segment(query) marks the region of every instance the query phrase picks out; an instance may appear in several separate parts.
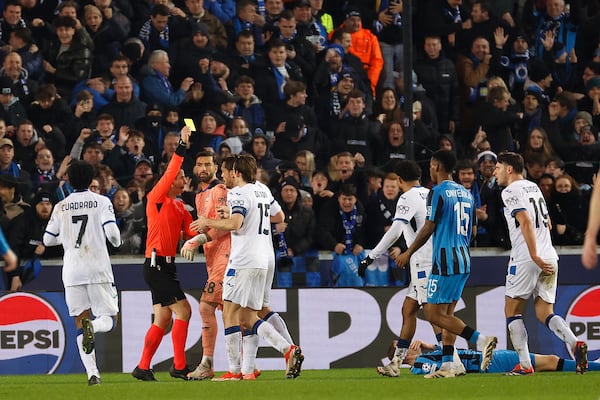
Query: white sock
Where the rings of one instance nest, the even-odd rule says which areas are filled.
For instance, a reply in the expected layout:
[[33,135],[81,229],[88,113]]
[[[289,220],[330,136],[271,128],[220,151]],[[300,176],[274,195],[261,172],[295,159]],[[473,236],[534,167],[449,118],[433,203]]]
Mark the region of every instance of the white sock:
[[283,336],[280,335],[277,331],[272,325],[261,320],[260,320],[254,325],[258,324],[258,328],[253,328],[253,330],[256,329],[258,336],[264,340],[281,353],[285,355],[285,352],[289,349],[290,345]]
[[453,366],[455,366],[459,368],[464,366],[461,360],[457,350],[455,346],[454,348],[453,359]]
[[207,356],[203,355],[201,360],[201,364],[208,365],[210,365],[212,368],[213,362],[213,357],[211,356]]
[[255,366],[256,359],[259,342],[259,336],[255,334],[244,334],[242,338],[242,366],[241,371],[243,375],[253,373]]
[[440,369],[443,370],[451,370],[453,365],[453,362],[443,362]]
[[528,334],[521,316],[519,318],[511,321],[508,325],[511,341],[515,350],[518,354],[521,367],[525,369],[529,369],[531,367],[531,363],[528,345]]
[[82,346],[83,338],[83,334],[80,334],[76,337],[77,345],[80,357],[86,371],[89,380],[93,375],[100,377],[100,375],[96,363],[95,350],[88,354],[85,353]]
[[103,315],[103,316],[98,317],[91,321],[94,331],[94,333],[99,333],[108,332],[112,330],[114,326],[114,322],[113,318],[107,315]]
[[282,337],[290,344],[294,343],[289,332],[286,324],[282,317],[276,312],[271,312],[268,317],[265,321],[271,324]]
[[399,364],[400,366],[403,362],[404,358],[405,358],[408,351],[408,349],[406,348],[402,348],[396,347],[393,359],[392,358],[392,362],[395,362]]
[[230,333],[225,335],[225,339],[226,349],[229,367],[229,371],[233,373],[240,373],[241,367],[240,363],[240,359],[242,339],[242,335],[241,331],[236,331],[238,332]]
[[568,344],[570,349],[572,349],[575,347],[577,340],[576,336],[573,333],[568,326],[565,320],[561,316],[557,315],[553,315],[548,322],[547,326],[554,334],[564,342]]
[[487,338],[487,336],[481,335],[479,335],[477,339],[476,346],[478,349],[482,350],[484,345]]

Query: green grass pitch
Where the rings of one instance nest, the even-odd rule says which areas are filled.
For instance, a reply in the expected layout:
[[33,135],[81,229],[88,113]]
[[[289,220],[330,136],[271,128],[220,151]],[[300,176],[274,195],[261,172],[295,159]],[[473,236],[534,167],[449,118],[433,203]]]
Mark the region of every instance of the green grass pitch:
[[0,399],[37,400],[71,399],[86,400],[132,399],[136,400],[157,399],[181,400],[188,399],[247,399],[266,400],[359,399],[363,400],[404,399],[418,400],[423,399],[513,399],[541,399],[545,400],[564,399],[576,400],[583,399],[600,400],[600,374],[591,371],[581,376],[574,373],[539,373],[533,376],[512,377],[495,374],[471,374],[451,379],[426,380],[421,376],[412,375],[405,369],[399,378],[387,378],[376,375],[375,368],[360,369],[307,370],[302,372],[302,376],[294,380],[286,380],[282,371],[264,371],[255,382],[231,382],[185,381],[173,379],[165,372],[157,373],[159,382],[139,382],[128,374],[106,373],[102,375],[102,385],[88,387],[85,374],[0,376]]

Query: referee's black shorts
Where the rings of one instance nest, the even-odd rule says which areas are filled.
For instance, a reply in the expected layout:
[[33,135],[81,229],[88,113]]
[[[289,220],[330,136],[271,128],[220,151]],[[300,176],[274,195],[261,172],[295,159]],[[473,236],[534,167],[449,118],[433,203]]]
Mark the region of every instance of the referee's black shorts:
[[168,306],[186,298],[184,293],[181,288],[180,283],[176,275],[176,267],[173,261],[174,257],[166,257],[156,256],[156,266],[152,267],[150,258],[145,259],[143,271],[145,281],[151,290],[153,305],[158,304],[162,306]]

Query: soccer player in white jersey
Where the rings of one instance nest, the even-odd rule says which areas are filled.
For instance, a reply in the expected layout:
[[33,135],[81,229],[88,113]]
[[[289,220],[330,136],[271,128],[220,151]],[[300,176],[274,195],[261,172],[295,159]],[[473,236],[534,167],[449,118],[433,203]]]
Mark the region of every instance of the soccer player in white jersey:
[[[275,263],[270,233],[270,224],[284,221],[283,212],[269,190],[263,185],[255,183],[256,169],[256,161],[251,155],[233,156],[232,169],[222,168],[223,180],[233,179],[236,185],[228,194],[227,203],[229,210],[229,218],[213,219],[201,216],[190,227],[200,231],[210,228],[232,231],[230,256],[223,283],[223,313],[227,354],[230,370],[221,377],[213,380],[255,380],[254,367],[258,347],[259,337],[265,340],[285,356],[286,362],[286,378],[295,378],[299,376],[303,356],[299,347],[288,342],[273,326],[259,318],[257,312],[262,309],[272,282],[267,280],[269,265]],[[242,360],[240,360],[239,344],[242,340]],[[241,329],[245,330],[243,338]]]
[[513,346],[518,353],[520,361],[508,375],[527,375],[535,373],[530,360],[526,329],[522,317],[529,298],[533,295],[535,300],[535,309],[538,320],[544,324],[573,350],[576,359],[578,372],[584,373],[587,368],[587,345],[583,342],[579,342],[563,318],[555,314],[553,307],[556,295],[558,267],[558,256],[551,242],[548,210],[541,191],[537,185],[523,177],[524,163],[521,155],[511,152],[500,153],[494,172],[499,185],[505,187],[501,193],[512,246],[506,277],[505,298],[505,312],[508,328]]
[[[68,178],[75,191],[55,206],[43,237],[44,246],[52,246],[62,244],[64,251],[62,277],[65,290],[65,297],[70,315],[74,317],[78,331],[77,340],[79,354],[87,373],[89,386],[101,383],[94,350],[95,333],[112,331],[118,312],[118,301],[112,268],[106,244],[106,239],[115,247],[121,246],[121,239],[111,202],[107,197],[91,192],[88,188],[94,176],[94,168],[85,161],[73,160],[69,166],[67,172]],[[90,309],[95,318],[91,320]]]
[[[391,226],[371,252],[360,264],[358,274],[363,276],[366,269],[374,260],[384,254],[399,238],[403,233],[408,247],[413,243],[417,233],[424,226],[427,211],[426,200],[430,190],[420,185],[421,170],[416,162],[405,160],[399,162],[396,168],[399,184],[403,194],[399,197],[394,218]],[[403,303],[402,312],[402,327],[396,345],[394,356],[388,365],[376,368],[379,374],[390,377],[398,377],[400,369],[416,330],[416,315],[422,304],[427,302],[427,284],[432,265],[432,239],[430,238],[423,247],[416,251],[410,261],[411,285]],[[433,326],[436,334],[441,338],[441,329]]]

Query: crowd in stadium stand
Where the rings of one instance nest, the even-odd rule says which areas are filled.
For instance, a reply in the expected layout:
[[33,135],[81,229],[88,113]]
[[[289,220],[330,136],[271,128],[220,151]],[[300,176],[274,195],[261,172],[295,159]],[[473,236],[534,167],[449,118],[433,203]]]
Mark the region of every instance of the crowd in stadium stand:
[[[287,224],[274,228],[275,247],[291,258],[303,257],[305,271],[294,271],[286,286],[331,284],[321,278],[315,251],[333,251],[338,243],[351,243],[347,249],[372,247],[391,223],[399,193],[393,162],[407,158],[409,147],[404,135],[406,110],[412,110],[415,159],[423,169],[422,185],[428,185],[428,158],[437,149],[452,149],[460,160],[454,177],[473,193],[477,207],[478,231],[474,247],[510,247],[502,211],[501,190],[492,174],[499,152],[516,151],[524,156],[527,178],[539,184],[544,193],[555,245],[581,245],[586,227],[588,202],[600,159],[600,0],[413,0],[414,70],[403,72],[403,26],[405,19],[402,1],[375,0],[3,0],[0,26],[0,196],[3,212],[0,224],[20,261],[60,256],[60,251],[40,244],[53,204],[72,193],[65,171],[71,159],[85,159],[98,170],[90,189],[111,198],[125,244],[113,254],[142,254],[145,240],[145,185],[160,175],[177,146],[184,119],[192,119],[195,129],[183,167],[190,181],[183,197],[192,212],[197,181],[194,175],[195,153],[211,148],[219,157],[244,152],[254,155],[260,168],[258,179],[269,185],[285,209]],[[22,267],[4,277],[7,288],[18,289],[29,277]],[[404,105],[404,74],[412,76],[413,105]],[[343,213],[338,197],[353,197],[356,203],[352,213]]]

